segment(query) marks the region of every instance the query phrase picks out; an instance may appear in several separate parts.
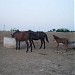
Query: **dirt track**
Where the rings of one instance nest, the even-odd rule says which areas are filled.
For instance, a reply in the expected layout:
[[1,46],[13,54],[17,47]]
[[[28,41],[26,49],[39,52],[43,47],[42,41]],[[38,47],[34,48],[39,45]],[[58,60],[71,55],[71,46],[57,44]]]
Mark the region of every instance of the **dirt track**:
[[[35,42],[36,48],[35,50],[33,47],[33,52],[30,52],[30,49],[28,53],[26,53],[26,45],[23,47],[21,47],[21,50],[17,50],[13,49],[4,48],[2,42],[0,42],[0,75],[75,75],[75,60],[74,56],[75,54],[75,50],[73,49],[68,49],[68,50],[66,53],[65,50],[62,46],[59,48],[59,52],[58,50],[57,52],[55,47],[56,45],[55,41],[53,44],[52,39],[52,34],[54,33],[51,33],[51,36],[49,33],[48,35],[50,43],[47,43],[46,41],[46,49],[39,49],[40,42],[38,41]],[[66,35],[66,37],[70,35],[62,34],[65,35]],[[73,37],[71,36],[70,36],[69,39]],[[56,34],[55,32],[54,34]],[[62,36],[61,34],[60,36]]]

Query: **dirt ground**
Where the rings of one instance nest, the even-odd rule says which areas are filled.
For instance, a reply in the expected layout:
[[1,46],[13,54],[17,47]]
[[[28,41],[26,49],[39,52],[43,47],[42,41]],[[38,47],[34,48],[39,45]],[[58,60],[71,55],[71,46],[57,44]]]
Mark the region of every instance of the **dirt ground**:
[[13,49],[9,48],[5,48],[3,45],[3,37],[6,36],[11,36],[9,35],[4,35],[7,33],[3,32],[5,33],[0,32],[0,39],[1,37],[0,42],[0,75],[75,75],[75,49],[69,48],[67,52],[65,52],[65,48],[61,45],[58,51],[57,51],[55,47],[56,47],[56,42],[53,42],[53,38],[52,36],[53,34],[57,35],[61,37],[66,37],[70,40],[75,40],[74,36],[75,32],[74,34],[72,33],[47,33],[49,40],[50,43],[47,43],[46,41],[46,49],[39,49],[40,43],[40,41],[35,41],[36,49],[33,48],[33,52],[31,52],[30,53],[30,48],[28,53],[26,53],[26,43],[24,47],[23,45],[20,50]]

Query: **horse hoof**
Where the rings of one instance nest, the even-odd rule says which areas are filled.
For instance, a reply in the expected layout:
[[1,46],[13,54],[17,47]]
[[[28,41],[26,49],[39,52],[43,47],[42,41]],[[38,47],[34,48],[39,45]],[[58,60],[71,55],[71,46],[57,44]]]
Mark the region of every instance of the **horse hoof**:
[[28,51],[25,52],[28,53]]
[[35,45],[34,48],[36,48]]
[[67,53],[67,50],[66,51]]

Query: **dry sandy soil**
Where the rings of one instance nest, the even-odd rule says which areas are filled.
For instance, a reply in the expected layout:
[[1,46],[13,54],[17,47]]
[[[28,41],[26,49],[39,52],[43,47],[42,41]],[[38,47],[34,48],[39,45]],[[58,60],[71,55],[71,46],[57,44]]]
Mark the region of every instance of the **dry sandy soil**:
[[23,45],[20,50],[11,49],[9,48],[5,48],[3,45],[3,37],[6,36],[10,37],[10,32],[0,32],[0,75],[75,75],[75,60],[74,56],[75,54],[75,50],[71,48],[69,48],[67,52],[65,52],[65,48],[61,45],[58,51],[57,51],[55,47],[56,47],[56,43],[57,42],[53,41],[53,37],[52,35],[54,34],[60,37],[65,37],[69,39],[71,41],[75,40],[75,33],[54,33],[56,32],[52,33],[52,32],[47,33],[49,40],[50,43],[47,43],[46,41],[46,49],[39,49],[40,43],[40,41],[35,41],[36,49],[33,48],[33,52],[30,52],[30,49],[28,53],[26,53],[26,43],[24,47]]

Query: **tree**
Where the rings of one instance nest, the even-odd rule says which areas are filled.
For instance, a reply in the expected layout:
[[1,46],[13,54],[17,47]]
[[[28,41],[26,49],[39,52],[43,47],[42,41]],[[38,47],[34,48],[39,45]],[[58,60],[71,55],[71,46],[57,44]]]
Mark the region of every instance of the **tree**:
[[57,29],[52,29],[53,32],[57,31],[55,30]]
[[69,32],[71,31],[65,28],[60,28],[62,29],[57,29],[56,32]]

